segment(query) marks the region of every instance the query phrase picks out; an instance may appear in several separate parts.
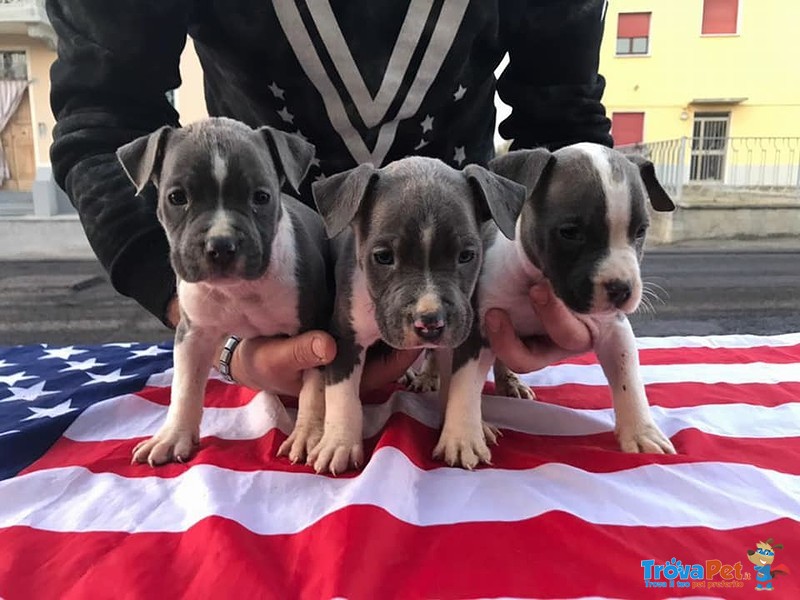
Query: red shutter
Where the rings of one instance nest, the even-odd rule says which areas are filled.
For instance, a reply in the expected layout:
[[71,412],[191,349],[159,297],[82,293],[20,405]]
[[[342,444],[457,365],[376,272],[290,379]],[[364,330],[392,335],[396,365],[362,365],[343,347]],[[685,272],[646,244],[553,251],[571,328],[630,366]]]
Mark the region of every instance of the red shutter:
[[703,11],[702,34],[735,34],[737,31],[738,7],[738,0],[704,0]]
[[614,140],[615,146],[621,146],[643,142],[644,112],[627,112],[623,113],[615,112],[612,115],[612,128],[611,132]]
[[638,38],[649,37],[649,30],[651,13],[620,13],[618,16],[618,27],[617,38]]

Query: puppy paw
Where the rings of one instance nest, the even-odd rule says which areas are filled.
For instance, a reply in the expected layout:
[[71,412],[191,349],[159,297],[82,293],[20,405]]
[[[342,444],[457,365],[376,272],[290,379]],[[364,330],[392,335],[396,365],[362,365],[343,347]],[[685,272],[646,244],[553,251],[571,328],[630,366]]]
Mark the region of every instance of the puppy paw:
[[358,469],[364,464],[364,458],[363,443],[359,436],[351,432],[344,431],[335,433],[326,431],[318,443],[307,456],[306,464],[311,465],[317,473],[330,473],[335,476],[351,469]]
[[297,422],[291,433],[286,440],[282,443],[277,452],[277,456],[287,456],[292,463],[303,462],[311,452],[319,443],[323,436],[323,424],[320,420],[310,422]]
[[438,374],[422,371],[414,376],[407,386],[408,389],[413,392],[421,393],[437,391],[439,388],[439,378]]
[[497,439],[503,435],[500,429],[494,426],[483,421],[482,426],[484,437],[488,445],[497,445],[498,443]]
[[530,387],[523,383],[515,373],[509,372],[500,377],[495,382],[495,391],[498,396],[503,396],[515,398],[530,399],[532,400],[536,398],[535,394]]
[[618,424],[615,432],[622,451],[628,453],[676,454],[673,444],[661,431],[653,421],[646,421],[629,424]]
[[399,380],[398,378],[398,383],[402,386],[408,389],[412,383],[415,379],[417,374],[412,368],[409,368]]
[[489,426],[484,423],[476,427],[453,427],[443,430],[439,440],[433,452],[433,458],[442,460],[451,467],[459,467],[471,470],[481,463],[491,464],[491,453],[487,444],[487,432],[496,443],[496,432]]
[[141,463],[146,463],[153,467],[171,462],[185,463],[190,458],[199,443],[199,431],[190,429],[175,427],[163,427],[155,436],[136,445],[132,453],[132,462]]

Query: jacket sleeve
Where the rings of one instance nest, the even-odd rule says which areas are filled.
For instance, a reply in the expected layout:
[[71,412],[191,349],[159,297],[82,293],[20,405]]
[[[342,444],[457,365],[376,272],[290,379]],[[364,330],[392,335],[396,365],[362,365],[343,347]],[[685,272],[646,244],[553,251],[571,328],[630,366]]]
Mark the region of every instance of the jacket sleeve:
[[168,243],[155,213],[156,193],[151,185],[138,198],[114,154],[118,147],[165,124],[178,126],[178,115],[166,98],[166,92],[180,86],[179,61],[185,43],[188,20],[187,1],[180,0],[46,0],[46,10],[58,38],[57,58],[51,68],[51,107],[56,119],[50,155],[56,182],[64,189],[77,211],[89,242],[117,291],[134,299],[165,323],[166,307],[175,292],[175,278],[169,263]]
[[509,53],[509,64],[498,81],[498,92],[502,100],[512,108],[512,114],[500,124],[499,133],[506,139],[513,139],[512,149],[543,146],[553,150],[569,144],[585,141],[611,146],[610,123],[602,103],[605,81],[598,71],[605,12],[606,0],[499,0],[501,37]]

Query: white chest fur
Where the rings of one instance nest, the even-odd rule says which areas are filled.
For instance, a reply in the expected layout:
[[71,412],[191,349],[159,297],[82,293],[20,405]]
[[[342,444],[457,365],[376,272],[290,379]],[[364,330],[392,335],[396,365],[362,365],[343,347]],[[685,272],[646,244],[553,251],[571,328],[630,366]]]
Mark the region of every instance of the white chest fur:
[[296,268],[297,260],[293,228],[290,218],[284,213],[278,224],[277,231],[272,243],[270,261],[267,271],[260,279],[249,281],[242,281],[227,285],[210,285],[203,282],[196,283],[178,282],[178,294],[181,306],[191,322],[201,327],[218,331],[222,334],[235,334],[243,337],[266,336],[283,334],[292,335],[297,333],[300,325],[298,315],[298,289],[296,281]]
[[529,288],[544,275],[524,259],[516,243],[499,234],[485,254],[484,261],[479,281],[479,303],[481,320],[489,308],[500,308],[508,313],[518,334],[522,336],[528,336],[544,333],[541,323],[531,307],[529,297]]
[[357,266],[353,274],[351,308],[350,315],[353,329],[355,333],[355,341],[364,348],[368,347],[380,338],[380,333],[375,316],[375,307],[367,289],[366,276]]

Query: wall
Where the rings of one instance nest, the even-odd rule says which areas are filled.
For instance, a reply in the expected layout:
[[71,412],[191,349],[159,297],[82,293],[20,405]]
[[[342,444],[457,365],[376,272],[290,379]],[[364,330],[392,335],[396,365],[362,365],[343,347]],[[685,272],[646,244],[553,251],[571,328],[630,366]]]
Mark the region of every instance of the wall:
[[186,124],[208,117],[203,90],[203,73],[192,40],[188,38],[187,43],[181,58],[180,69],[182,84],[178,90],[176,102],[182,124]]

